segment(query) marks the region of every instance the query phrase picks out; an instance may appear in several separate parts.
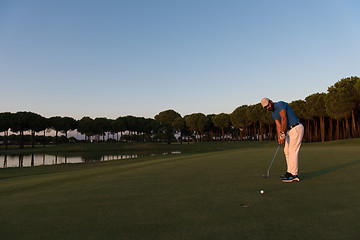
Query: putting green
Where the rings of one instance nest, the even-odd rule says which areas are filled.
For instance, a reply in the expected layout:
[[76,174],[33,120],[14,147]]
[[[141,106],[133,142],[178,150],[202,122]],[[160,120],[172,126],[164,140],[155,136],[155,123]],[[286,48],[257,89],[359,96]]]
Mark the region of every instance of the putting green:
[[[285,172],[285,162],[282,149],[278,152],[270,172],[270,178],[262,178],[276,150],[276,144],[256,144],[246,147],[240,143],[238,149],[207,153],[172,156],[150,157],[135,161],[117,161],[112,163],[62,166],[47,166],[34,168],[12,169],[0,169],[0,233],[1,239],[252,239],[275,239],[287,237],[294,239],[357,239],[360,232],[358,226],[360,174],[360,138],[351,140],[322,143],[304,144],[300,152],[300,183],[282,183],[278,177]],[[263,188],[264,194],[259,193]]]

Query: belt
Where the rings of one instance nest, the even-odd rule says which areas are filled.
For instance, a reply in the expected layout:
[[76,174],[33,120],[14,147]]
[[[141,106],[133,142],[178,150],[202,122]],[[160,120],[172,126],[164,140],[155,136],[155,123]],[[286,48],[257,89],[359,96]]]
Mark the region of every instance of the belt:
[[290,127],[290,130],[300,124],[302,123],[299,122],[295,124]]

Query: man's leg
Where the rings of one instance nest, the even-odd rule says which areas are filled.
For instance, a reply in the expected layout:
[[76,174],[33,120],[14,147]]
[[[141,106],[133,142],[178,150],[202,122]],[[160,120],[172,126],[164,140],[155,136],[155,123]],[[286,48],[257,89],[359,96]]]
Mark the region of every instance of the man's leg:
[[285,158],[286,158],[287,168],[287,172],[291,172],[289,170],[289,163],[290,159],[289,150],[289,140],[290,142],[289,131],[286,135],[284,150]]
[[304,128],[302,124],[300,124],[292,129],[288,132],[286,141],[285,146],[286,147],[287,146],[286,158],[288,171],[289,172],[293,175],[298,175],[298,156],[304,133]]

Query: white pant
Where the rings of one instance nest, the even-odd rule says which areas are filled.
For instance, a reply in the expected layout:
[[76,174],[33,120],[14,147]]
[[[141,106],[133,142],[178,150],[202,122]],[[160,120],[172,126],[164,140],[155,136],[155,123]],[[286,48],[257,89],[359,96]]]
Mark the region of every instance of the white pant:
[[287,172],[291,173],[293,175],[298,175],[298,156],[304,133],[304,125],[300,124],[288,131],[286,137],[284,151],[285,155],[287,164]]

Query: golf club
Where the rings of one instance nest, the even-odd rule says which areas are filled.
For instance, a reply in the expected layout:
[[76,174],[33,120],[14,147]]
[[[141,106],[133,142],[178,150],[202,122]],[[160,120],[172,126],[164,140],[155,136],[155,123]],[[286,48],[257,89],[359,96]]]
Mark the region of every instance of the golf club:
[[267,171],[267,174],[262,176],[265,178],[269,178],[269,172],[273,162],[280,147],[280,145],[278,145],[278,147],[272,160]]

